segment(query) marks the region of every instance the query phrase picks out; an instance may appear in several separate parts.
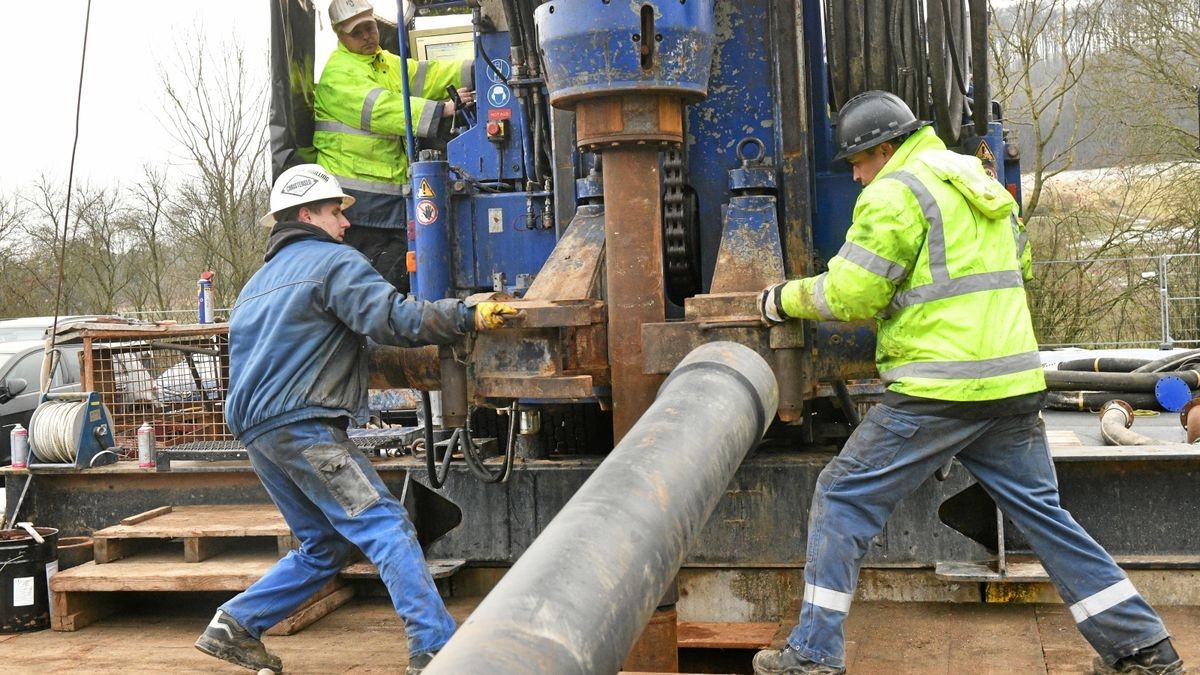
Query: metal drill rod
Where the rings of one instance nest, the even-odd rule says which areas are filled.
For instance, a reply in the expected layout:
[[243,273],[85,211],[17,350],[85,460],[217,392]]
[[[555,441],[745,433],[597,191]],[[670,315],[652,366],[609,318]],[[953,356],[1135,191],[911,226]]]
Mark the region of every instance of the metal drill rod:
[[617,673],[748,451],[760,440],[778,407],[778,386],[768,363],[752,349],[733,343],[715,342],[696,348],[665,380],[654,403],[455,634],[426,671],[427,675],[458,673],[584,675]]

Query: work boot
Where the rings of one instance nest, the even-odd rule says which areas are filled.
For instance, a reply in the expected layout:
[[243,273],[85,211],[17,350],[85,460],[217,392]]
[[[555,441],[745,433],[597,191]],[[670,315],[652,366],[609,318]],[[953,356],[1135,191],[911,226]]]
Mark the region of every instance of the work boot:
[[252,670],[267,669],[275,673],[283,673],[281,659],[269,652],[261,641],[253,637],[230,615],[219,609],[194,646],[206,654],[228,661]]
[[428,666],[436,655],[438,651],[432,651],[419,654],[410,655],[408,665],[406,671],[406,675],[421,675]]
[[1109,667],[1100,656],[1095,658],[1094,667],[1095,675],[1114,675],[1118,674],[1141,675],[1182,675],[1185,671],[1182,661],[1168,638],[1120,659]]
[[753,665],[755,675],[841,675],[846,671],[842,668],[838,668],[818,663],[804,658],[789,646],[782,650],[761,650],[754,656]]

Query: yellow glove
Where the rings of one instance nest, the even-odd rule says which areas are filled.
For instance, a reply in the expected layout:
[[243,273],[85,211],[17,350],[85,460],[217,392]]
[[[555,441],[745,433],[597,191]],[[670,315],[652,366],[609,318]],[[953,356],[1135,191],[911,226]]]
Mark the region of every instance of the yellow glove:
[[474,308],[474,326],[476,331],[490,330],[499,328],[505,325],[506,317],[515,315],[519,312],[510,305],[497,302],[480,302]]

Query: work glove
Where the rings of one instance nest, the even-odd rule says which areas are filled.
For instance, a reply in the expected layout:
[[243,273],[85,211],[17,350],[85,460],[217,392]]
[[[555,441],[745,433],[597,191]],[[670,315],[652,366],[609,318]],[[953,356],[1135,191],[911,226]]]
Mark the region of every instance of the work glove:
[[474,307],[474,326],[476,331],[491,330],[499,328],[505,325],[506,317],[514,316],[519,312],[510,305],[498,302],[486,301],[477,303]]
[[762,320],[769,325],[782,323],[790,318],[783,309],[782,300],[783,289],[787,282],[782,282],[764,289],[759,297],[758,306]]

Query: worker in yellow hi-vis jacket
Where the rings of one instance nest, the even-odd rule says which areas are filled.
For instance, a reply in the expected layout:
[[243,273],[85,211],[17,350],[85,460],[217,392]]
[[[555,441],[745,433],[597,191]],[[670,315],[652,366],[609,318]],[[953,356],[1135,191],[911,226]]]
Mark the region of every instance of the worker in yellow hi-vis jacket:
[[[347,232],[346,242],[366,255],[374,267],[404,294],[410,290],[405,261],[407,246],[405,204],[400,191],[408,179],[406,132],[410,125],[415,137],[435,137],[442,119],[454,116],[457,103],[447,99],[447,86],[455,86],[464,105],[474,102],[472,61],[412,61],[402,65],[398,56],[381,48],[379,30],[369,0],[333,0],[329,7],[329,16],[340,42],[324,68],[316,89],[314,139],[317,162],[336,177],[343,189],[357,201],[345,214],[355,227]],[[401,77],[408,78],[411,118],[406,120]]]
[[1024,534],[1074,616],[1079,630],[1097,651],[1096,673],[1182,674],[1184,670],[1161,620],[1107,553],[1062,508],[1044,426],[1039,416],[1046,386],[1023,284],[1031,278],[1031,257],[1014,198],[982,168],[979,159],[949,151],[927,123],[919,121],[901,98],[883,91],[867,91],[848,101],[838,113],[837,135],[840,153],[864,188],[857,201],[846,242],[822,275],[777,284],[763,291],[758,307],[767,324],[798,318],[843,321],[878,318],[877,367],[888,389],[819,477],[810,513],[803,599],[799,620],[783,650],[761,650],[753,661],[758,675],[842,673],[845,667],[843,625],[854,597],[860,563],[897,504],[954,457],[971,473]]

